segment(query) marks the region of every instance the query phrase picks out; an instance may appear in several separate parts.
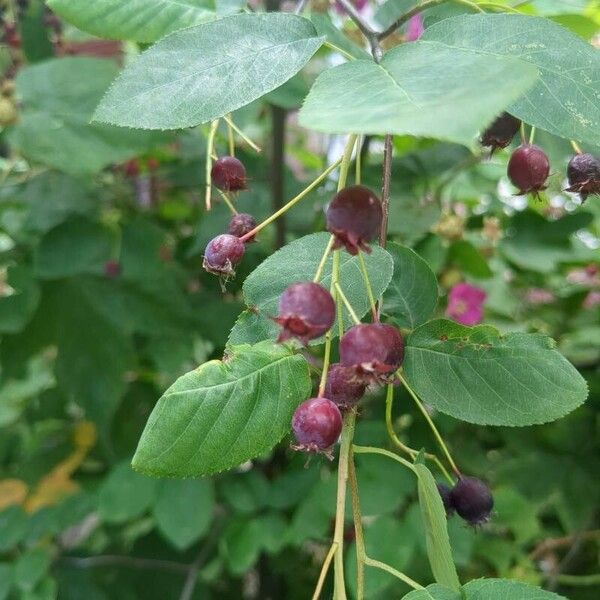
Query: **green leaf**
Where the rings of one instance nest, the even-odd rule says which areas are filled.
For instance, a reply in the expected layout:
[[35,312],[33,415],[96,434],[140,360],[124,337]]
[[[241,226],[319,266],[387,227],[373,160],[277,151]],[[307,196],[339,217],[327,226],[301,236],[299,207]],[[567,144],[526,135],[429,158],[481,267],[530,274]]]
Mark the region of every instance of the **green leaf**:
[[7,272],[6,283],[13,292],[0,298],[0,333],[16,333],[22,330],[33,315],[39,303],[40,295],[39,287],[30,268],[25,265],[16,265],[8,268]]
[[27,516],[21,507],[12,505],[0,512],[0,552],[6,552],[10,551],[22,540],[26,533],[27,529]]
[[147,423],[133,460],[134,469],[158,476],[192,477],[214,473],[236,466],[268,451],[289,431],[291,418],[295,409],[310,393],[311,383],[307,364],[303,356],[291,354],[285,347],[265,342],[254,346],[232,347],[225,361],[214,360],[206,363],[180,378],[161,397]]
[[0,563],[0,600],[6,600],[12,586],[13,574],[14,565],[7,563]]
[[222,553],[224,554],[229,571],[234,575],[241,575],[249,570],[257,560],[261,552],[260,534],[261,534],[259,521],[255,519],[238,518],[230,521],[223,535],[221,542]]
[[79,29],[100,37],[143,42],[152,42],[174,31],[195,25],[214,17],[214,13],[206,8],[206,0],[95,0],[91,3],[87,0],[47,0],[48,6],[58,15]]
[[189,480],[168,480],[160,483],[156,504],[153,510],[158,528],[165,538],[180,551],[188,548],[205,534],[213,520],[214,498],[212,480]]
[[48,549],[40,548],[35,548],[29,550],[20,556],[17,560],[14,567],[14,584],[21,590],[27,592],[31,592],[48,571],[51,563],[51,555]]
[[509,599],[530,600],[567,600],[564,597],[556,594],[528,584],[504,579],[480,579],[471,581],[465,585],[463,589],[466,594],[466,600],[505,600]]
[[325,13],[314,12],[309,16],[319,35],[327,38],[327,41],[348,53],[355,58],[360,59],[372,60],[371,56],[367,51],[351,41],[344,33],[334,25],[329,14]]
[[593,46],[548,19],[510,14],[483,14],[463,16],[448,19],[427,29],[422,39],[444,43],[460,52],[465,50],[478,53],[484,61],[499,58],[515,57],[536,68],[540,74],[539,80],[531,87],[521,90],[525,94],[520,98],[515,98],[508,110],[529,124],[564,138],[596,144],[600,134],[600,55]]
[[553,340],[541,334],[510,333],[502,335],[492,326],[466,327],[447,320],[435,320],[416,329],[407,339],[406,356],[403,366],[407,380],[422,400],[442,412],[467,422],[486,425],[523,426],[544,423],[555,420],[570,412],[584,402],[587,396],[587,385],[576,369],[555,349]]
[[54,49],[49,37],[49,32],[44,22],[45,12],[46,9],[42,0],[35,0],[30,2],[23,10],[17,22],[21,38],[21,47],[28,63],[33,63],[52,58],[54,54]]
[[426,589],[419,590],[415,590],[404,596],[403,596],[402,600],[464,600],[460,594],[437,584],[428,585]]
[[99,490],[98,501],[98,514],[103,521],[109,523],[124,523],[142,515],[154,502],[156,491],[157,481],[135,472],[126,461],[113,468]]
[[19,121],[10,132],[10,142],[31,160],[54,167],[71,174],[94,173],[111,163],[119,162],[145,151],[157,143],[166,140],[164,134],[125,130],[103,125],[89,123],[94,108],[119,70],[113,61],[81,57],[70,57],[50,60],[20,70],[16,80],[18,93],[23,106]]
[[399,45],[385,54],[380,64],[364,60],[356,60],[328,70],[321,74],[313,86],[300,113],[300,125],[327,133],[404,134],[429,137],[470,144],[480,128],[493,120],[494,116],[522,94],[537,78],[537,69],[519,60],[506,57],[490,57],[474,51],[457,49],[453,46],[431,41]]
[[394,271],[391,282],[384,295],[383,312],[395,322],[399,327],[412,329],[422,324],[430,318],[436,307],[438,296],[438,287],[436,277],[425,260],[418,256],[413,250],[392,242],[385,247],[394,260]]
[[[267,258],[248,276],[243,285],[244,298],[250,309],[242,313],[230,335],[228,344],[251,343],[266,339],[276,339],[280,328],[270,319],[277,315],[279,298],[284,289],[293,283],[312,280],[330,238],[330,234],[321,232],[302,237],[287,245]],[[359,318],[365,315],[369,309],[369,302],[359,265],[358,257],[354,257],[345,252],[340,253],[340,285]],[[373,245],[371,253],[364,256],[373,292],[376,298],[384,292],[392,278],[393,262],[389,254],[379,246]],[[320,283],[328,290],[331,283],[332,261],[331,256],[325,266]],[[352,324],[351,318],[344,306],[344,324],[349,328]],[[334,323],[332,330],[333,336],[337,335],[337,327]]]
[[264,14],[241,14],[231,16],[173,33],[157,43],[123,71],[102,100],[94,116],[94,120],[125,126],[147,129],[175,129],[193,126],[215,119],[246,105],[283,84],[304,66],[323,42],[309,20],[294,15],[281,13]]
[[446,516],[444,506],[432,474],[424,464],[414,464],[418,479],[418,491],[421,513],[425,529],[427,553],[432,571],[437,582],[453,590],[460,590],[460,584],[454,563],[448,533]]
[[492,272],[486,260],[475,246],[471,243],[465,240],[460,240],[453,243],[449,250],[448,259],[451,263],[465,273],[481,279],[489,278],[492,276]]

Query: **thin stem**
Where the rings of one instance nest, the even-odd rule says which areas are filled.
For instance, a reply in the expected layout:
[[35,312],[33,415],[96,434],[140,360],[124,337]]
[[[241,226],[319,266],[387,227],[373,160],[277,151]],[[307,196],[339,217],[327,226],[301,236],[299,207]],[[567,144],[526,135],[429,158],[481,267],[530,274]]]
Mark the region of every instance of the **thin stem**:
[[337,188],[338,192],[343,189],[346,185],[353,150],[357,139],[357,135],[351,134],[348,138],[341,161],[341,165]]
[[363,252],[359,250],[358,254],[359,264],[362,275],[372,311],[373,321],[378,321],[378,315],[376,303],[373,293],[368,273],[364,259]]
[[577,154],[582,154],[583,152],[581,148],[577,142],[573,140],[571,140],[570,143],[574,150]]
[[349,60],[355,60],[355,57],[353,56],[348,52],[344,50],[338,46],[328,41],[327,40],[324,44],[324,45],[334,51],[339,53]]
[[[323,397],[325,390],[331,357],[332,332],[331,328],[326,332],[326,337],[324,353],[324,359],[322,372],[318,392],[318,396],[319,398]],[[319,278],[324,266],[326,257],[328,257],[332,247],[333,246],[334,236],[332,235],[328,244],[322,260],[317,271]],[[331,295],[333,296],[338,277],[338,269],[333,269],[330,290]],[[319,281],[318,280],[315,275],[315,282]]]
[[481,2],[477,4],[481,7],[487,7],[491,9],[495,9],[499,11],[512,13],[521,15],[522,13],[520,11],[513,7],[492,2]]
[[230,199],[227,193],[223,192],[222,190],[218,190],[218,192],[222,199],[225,203],[231,212],[234,215],[238,213],[238,212],[233,204]]
[[[227,125],[228,137],[229,152],[230,156],[235,156],[235,149],[234,130],[229,121],[226,121]],[[227,115],[227,116],[231,122],[231,115]]]
[[223,117],[226,122],[240,137],[245,142],[254,150],[258,153],[261,153],[261,148],[256,144],[248,137],[238,128],[233,120],[227,115]]
[[334,595],[335,600],[346,600],[343,553],[344,535],[344,522],[349,460],[354,430],[356,414],[355,410],[350,410],[344,415],[339,455],[338,468],[338,481],[336,507],[336,515],[334,533],[334,541],[337,545],[337,549],[334,557],[334,576],[335,580]]
[[385,456],[394,460],[398,462],[416,474],[416,470],[413,464],[406,460],[396,454],[384,449],[375,447],[367,446],[363,446],[353,445],[353,454],[377,454]]
[[337,1],[363,34],[372,44],[377,41],[377,33],[362,17],[358,12],[353,4],[348,0],[337,0]]
[[[342,305],[340,301],[340,296],[334,284],[335,292],[335,298],[337,315],[338,327],[338,331],[339,339],[341,339],[344,333],[344,323]],[[332,282],[334,278],[336,285],[339,280],[339,270],[340,250],[335,250],[333,257]]]
[[528,142],[530,145],[533,144],[535,136],[536,131],[536,127],[534,126],[532,126],[530,131],[529,142]]
[[323,271],[325,265],[332,249],[335,238],[332,234],[326,247],[323,255],[321,259],[314,277],[313,280],[314,283],[318,283],[320,281]]
[[205,205],[207,210],[211,210],[211,189],[212,183],[211,179],[212,163],[212,158],[214,145],[214,141],[219,122],[219,119],[212,121],[207,140],[207,146],[205,172],[206,183],[205,194]]
[[327,554],[323,563],[314,593],[311,600],[318,600],[319,598],[324,584],[325,578],[329,569],[332,560],[338,548],[337,542],[333,542]]
[[353,517],[355,533],[355,541],[357,561],[357,600],[364,600],[364,569],[366,556],[362,518],[360,507],[360,501],[353,453],[351,450],[349,461],[349,480],[351,493]]
[[335,283],[335,288],[338,295],[341,299],[355,324],[361,323],[347,298],[341,288],[338,282]]
[[383,212],[380,230],[380,236],[379,240],[380,246],[385,247],[387,236],[387,230],[389,214],[390,191],[392,164],[393,153],[392,136],[387,134],[384,139],[383,177],[382,190],[382,206]]
[[520,127],[520,132],[522,144],[526,144],[527,137],[526,133],[525,126],[524,122],[522,120]]
[[307,0],[299,0],[299,1],[294,12],[296,15],[300,15],[303,11],[307,3]]
[[339,166],[343,159],[339,159],[329,167],[316,179],[306,188],[281,208],[252,230],[240,238],[242,241],[246,241],[257,234],[260,231],[278,218],[303,198],[322,182],[329,174]]
[[403,573],[399,571],[387,564],[367,557],[365,559],[365,564],[369,566],[383,570],[387,572],[396,577],[411,587],[416,590],[425,589],[425,588]]
[[593,586],[600,585],[600,573],[596,574],[584,575],[576,575],[560,574],[556,576],[556,580],[558,583],[572,587],[587,586]]
[[461,478],[461,473],[453,459],[443,439],[433,421],[425,408],[415,393],[406,381],[401,374],[397,374],[400,380],[414,401],[426,420],[436,439],[442,451],[446,457],[453,471],[457,477]]
[[360,185],[362,178],[362,162],[361,141],[361,137],[357,137],[357,145],[355,161],[355,184]]

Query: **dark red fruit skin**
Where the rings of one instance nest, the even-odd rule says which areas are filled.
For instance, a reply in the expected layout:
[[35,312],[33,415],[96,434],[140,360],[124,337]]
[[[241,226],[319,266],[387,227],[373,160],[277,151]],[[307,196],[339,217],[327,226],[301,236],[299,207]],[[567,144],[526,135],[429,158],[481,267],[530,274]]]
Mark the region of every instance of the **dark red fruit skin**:
[[241,260],[245,251],[244,243],[238,237],[228,234],[221,234],[210,241],[206,247],[203,262],[203,268],[207,271],[214,274],[228,277],[235,274],[234,268]]
[[600,160],[592,154],[586,153],[582,153],[574,156],[570,161],[567,168],[567,172],[569,184],[567,191],[579,193],[583,202],[590,194],[600,194]]
[[355,368],[358,374],[368,379],[372,378],[385,380],[385,376],[397,370],[404,358],[404,341],[398,329],[390,325],[378,323],[371,324],[358,324],[349,329],[342,337],[340,343],[340,363],[345,366]]
[[[238,213],[233,215],[229,224],[228,233],[240,238],[253,230],[256,226],[256,222],[252,215],[245,213]],[[256,236],[252,236],[244,241],[247,243],[253,242]]]
[[491,148],[492,153],[497,149],[502,149],[508,146],[519,129],[521,124],[520,120],[504,111],[483,133],[480,141],[482,146]]
[[107,278],[113,279],[119,276],[121,272],[121,266],[119,262],[115,260],[108,260],[104,265],[104,273]]
[[226,156],[220,158],[214,162],[211,172],[211,178],[214,185],[224,191],[238,191],[246,189],[246,171],[242,162],[236,158],[231,156]]
[[274,320],[283,327],[277,342],[282,342],[291,338],[297,338],[305,344],[312,339],[318,338],[329,330],[335,321],[335,303],[331,295],[325,288],[314,282],[300,282],[288,286],[281,295],[279,302],[279,314]]
[[511,181],[519,190],[518,195],[529,193],[537,194],[540,191],[545,189],[545,183],[550,171],[550,167],[548,158],[542,149],[535,145],[525,144],[518,147],[513,153],[508,164],[508,175]]
[[345,366],[336,362],[329,367],[324,393],[326,397],[333,401],[339,408],[349,408],[357,404],[364,394],[366,390],[367,385],[363,379],[357,373],[355,368]]
[[493,498],[489,487],[482,481],[476,478],[468,477],[462,477],[456,484],[451,492],[451,499],[452,505],[456,511],[465,521],[474,526],[482,524],[489,520],[494,504]]
[[292,418],[292,427],[297,443],[295,449],[311,452],[325,452],[336,442],[340,435],[342,427],[342,418],[338,407],[330,400],[326,398],[311,398],[298,406]]
[[455,511],[454,506],[452,502],[451,492],[452,492],[451,488],[444,484],[437,484],[437,488],[443,503],[446,512],[446,516],[449,517],[453,515]]
[[350,254],[355,255],[361,250],[371,252],[367,242],[376,239],[379,235],[382,217],[382,208],[380,200],[371,190],[364,186],[356,185],[344,188],[334,197],[326,212],[327,230],[335,236],[334,248],[345,248]]

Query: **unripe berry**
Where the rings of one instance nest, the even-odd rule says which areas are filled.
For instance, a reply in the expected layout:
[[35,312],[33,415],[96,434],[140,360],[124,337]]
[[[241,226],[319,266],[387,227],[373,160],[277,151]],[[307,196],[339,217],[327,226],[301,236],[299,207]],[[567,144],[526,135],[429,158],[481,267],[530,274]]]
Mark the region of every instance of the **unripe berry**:
[[[237,213],[232,216],[229,224],[228,233],[240,238],[251,231],[256,227],[256,222],[252,215],[244,213]],[[255,240],[254,236],[246,240],[246,244]]]
[[333,401],[338,407],[347,408],[355,405],[361,399],[365,392],[367,384],[364,381],[357,373],[355,368],[345,366],[336,362],[330,366],[328,371],[325,389],[325,396]]
[[238,191],[246,189],[246,171],[242,162],[233,156],[226,156],[220,158],[214,162],[211,172],[211,178],[214,185],[224,191]]
[[525,144],[518,147],[513,153],[508,164],[508,175],[511,181],[519,190],[518,195],[532,193],[536,194],[545,188],[545,183],[550,171],[550,167],[548,158],[542,149],[535,145],[529,144]]
[[452,492],[451,488],[444,484],[437,484],[437,488],[445,509],[447,518],[448,517],[452,516],[455,510],[452,500],[451,496]]
[[485,130],[481,137],[481,145],[487,147],[491,147],[492,153],[498,148],[502,149],[508,146],[519,129],[521,124],[520,120],[506,112],[504,112]]
[[326,398],[311,398],[298,406],[292,418],[292,428],[298,444],[295,448],[310,452],[325,452],[336,442],[340,435],[342,427],[342,418],[338,407],[330,400]]
[[7,126],[12,125],[17,121],[18,115],[15,105],[12,100],[7,97],[0,96],[0,127],[2,128]]
[[331,295],[325,288],[314,282],[300,282],[289,286],[285,289],[279,300],[279,314],[274,320],[283,327],[277,341],[281,342],[293,337],[297,338],[306,344],[310,340],[320,337],[330,329],[335,319],[335,303]]
[[235,274],[234,268],[241,260],[245,251],[244,243],[238,237],[228,234],[221,234],[210,241],[206,247],[203,262],[203,268],[209,272],[227,277]]
[[452,505],[460,516],[471,525],[477,525],[482,524],[488,521],[494,505],[493,497],[489,488],[484,482],[478,479],[470,477],[462,477],[456,484],[451,492],[451,499]]
[[371,324],[358,324],[349,329],[343,336],[340,342],[340,361],[342,365],[355,368],[360,375],[378,378],[397,370],[404,358],[404,342],[399,330],[390,325],[378,323]]
[[589,194],[600,194],[600,160],[593,155],[588,153],[582,153],[574,156],[570,161],[567,168],[567,172],[569,184],[567,191],[580,193],[583,202]]
[[121,267],[120,263],[116,260],[107,260],[104,265],[104,273],[107,278],[113,279],[119,276],[121,272]]
[[335,248],[343,247],[351,254],[356,255],[360,249],[369,252],[371,251],[367,243],[377,238],[380,231],[382,216],[382,208],[381,203],[377,196],[365,186],[355,185],[342,189],[334,198],[326,211],[327,230],[335,236]]

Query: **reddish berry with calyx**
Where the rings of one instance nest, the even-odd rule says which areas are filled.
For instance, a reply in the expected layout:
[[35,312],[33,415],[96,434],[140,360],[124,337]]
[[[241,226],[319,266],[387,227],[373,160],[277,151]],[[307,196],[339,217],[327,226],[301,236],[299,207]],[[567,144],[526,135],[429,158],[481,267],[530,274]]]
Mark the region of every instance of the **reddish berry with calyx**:
[[[256,222],[252,215],[245,213],[238,213],[233,215],[229,223],[228,233],[240,238],[253,230],[256,226]],[[254,241],[255,237],[253,236],[244,241],[247,243]]]
[[519,129],[521,124],[520,120],[506,112],[504,112],[485,130],[481,137],[481,145],[485,147],[491,147],[492,154],[496,149],[502,149],[508,146]]
[[116,260],[107,260],[104,265],[104,273],[106,277],[111,279],[115,278],[119,276],[121,272],[121,267],[120,263]]
[[289,286],[285,289],[279,300],[279,314],[274,320],[283,327],[277,342],[281,342],[294,337],[306,344],[310,340],[320,337],[330,329],[335,319],[335,303],[331,295],[325,288],[314,282],[300,282]]
[[550,171],[550,167],[548,158],[544,151],[536,145],[530,144],[525,144],[518,147],[513,153],[509,161],[508,168],[508,175],[511,181],[519,190],[518,195],[532,193],[536,194],[540,191],[546,188],[545,183]]
[[445,509],[446,515],[448,518],[454,514],[455,510],[452,500],[452,492],[451,488],[444,484],[437,484],[437,488]]
[[244,243],[238,237],[228,234],[221,234],[210,241],[206,247],[203,262],[203,268],[209,272],[227,277],[235,274],[234,268],[241,260],[245,251]]
[[214,162],[211,172],[211,178],[214,185],[224,191],[238,191],[246,189],[246,171],[242,162],[233,156],[226,156],[220,158]]
[[334,248],[345,248],[350,254],[355,255],[361,250],[370,252],[368,242],[376,239],[379,235],[382,217],[382,207],[379,199],[367,186],[355,185],[343,189],[334,197],[326,211],[327,230],[335,236]]
[[336,362],[330,366],[328,371],[325,389],[325,396],[333,401],[338,407],[345,408],[351,407],[357,404],[364,394],[367,386],[363,378],[358,375],[355,368],[345,366]]
[[298,444],[293,448],[310,452],[326,452],[336,442],[340,435],[342,427],[342,418],[338,407],[330,400],[326,398],[311,398],[298,406],[292,418],[292,428]]
[[382,377],[397,370],[404,358],[404,342],[399,330],[389,324],[374,323],[372,324],[358,324],[350,328],[341,338],[339,350],[340,354],[340,361],[342,365],[355,368],[358,374],[371,378]]
[[494,504],[493,497],[489,488],[484,482],[476,478],[468,477],[461,477],[454,487],[451,492],[451,499],[452,505],[456,511],[465,521],[474,526],[482,524],[489,520]]
[[567,172],[569,184],[567,191],[579,193],[583,202],[591,194],[600,194],[600,160],[592,154],[586,153],[582,153],[574,156],[570,161],[567,168]]

